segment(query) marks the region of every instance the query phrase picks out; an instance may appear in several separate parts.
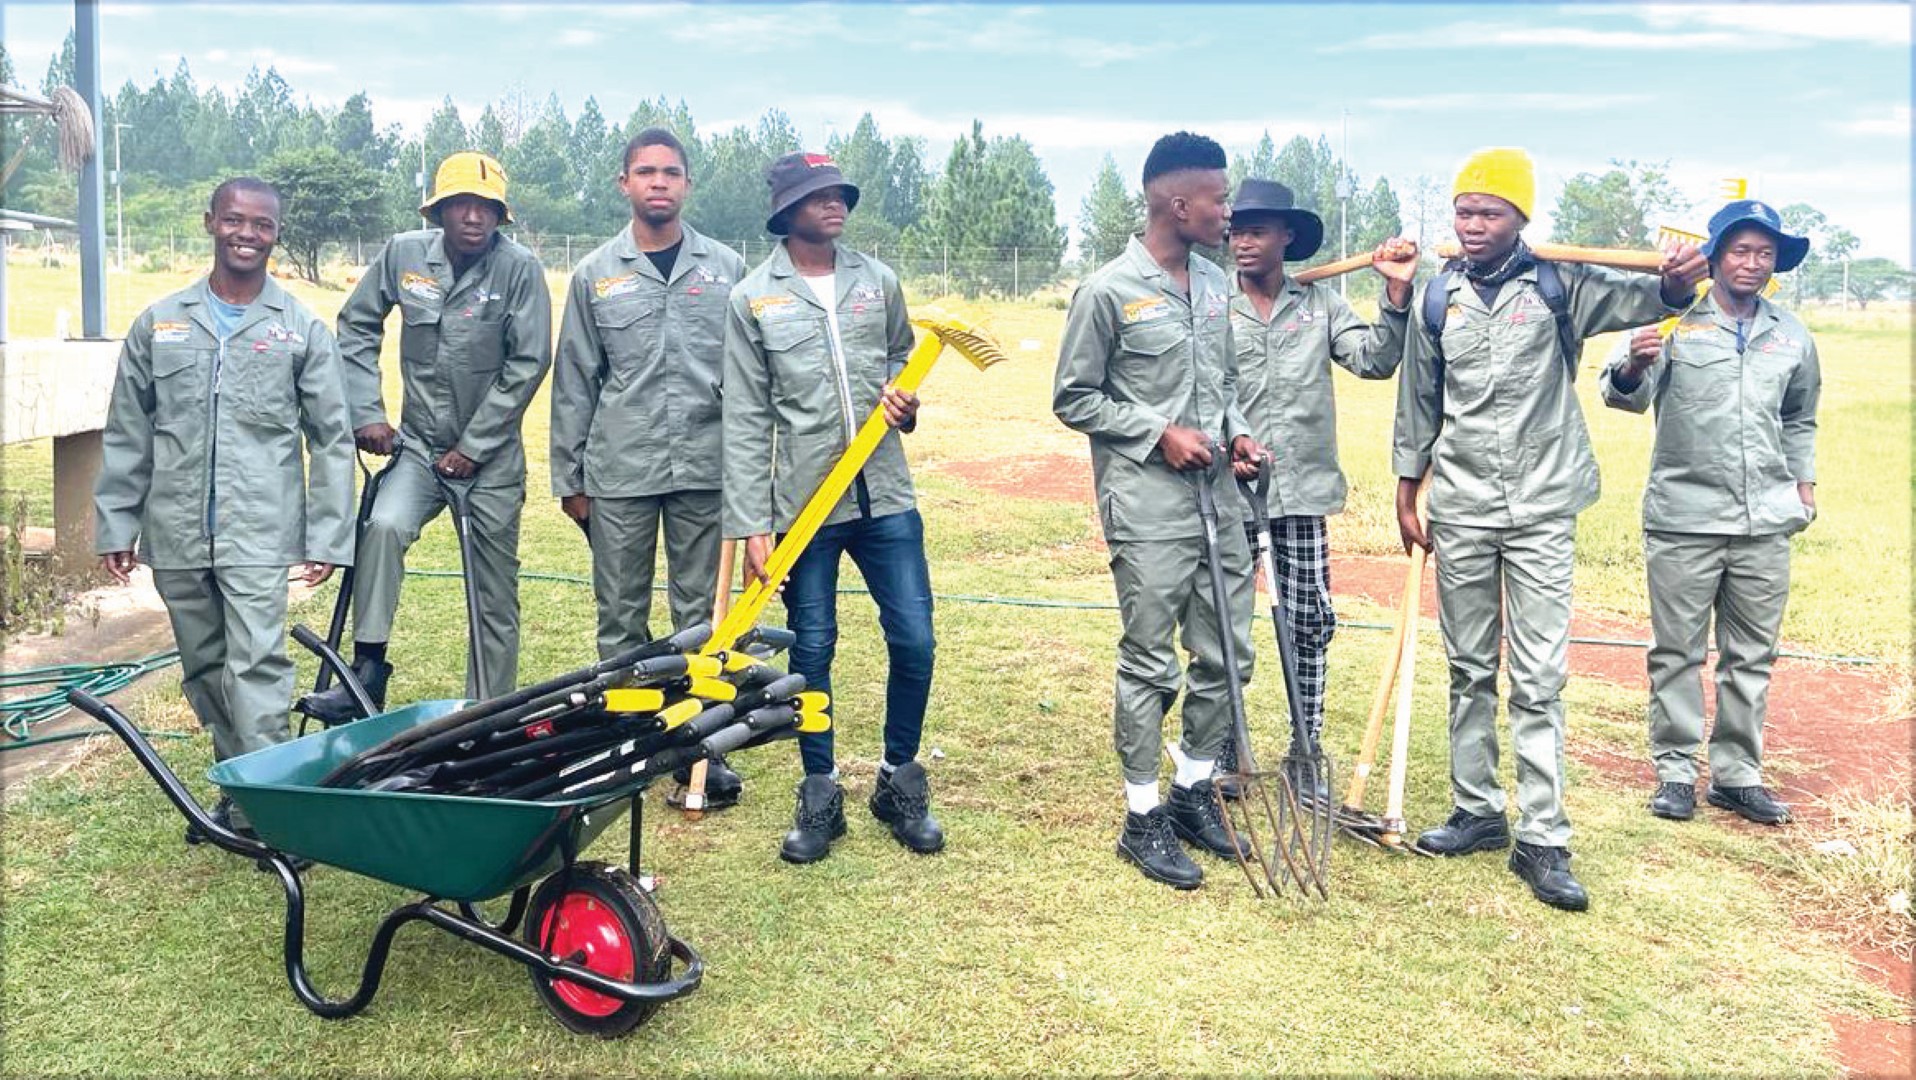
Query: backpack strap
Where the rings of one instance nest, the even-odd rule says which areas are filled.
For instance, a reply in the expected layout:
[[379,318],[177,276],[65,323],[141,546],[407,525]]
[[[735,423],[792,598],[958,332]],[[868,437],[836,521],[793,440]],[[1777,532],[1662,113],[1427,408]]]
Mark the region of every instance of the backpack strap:
[[1428,283],[1424,294],[1421,315],[1423,324],[1438,360],[1443,361],[1441,340],[1447,316],[1448,300],[1451,280],[1456,271],[1448,262]]
[[1561,273],[1553,262],[1538,259],[1536,266],[1538,291],[1554,318],[1560,354],[1574,375],[1580,357],[1582,344],[1571,323],[1567,290]]

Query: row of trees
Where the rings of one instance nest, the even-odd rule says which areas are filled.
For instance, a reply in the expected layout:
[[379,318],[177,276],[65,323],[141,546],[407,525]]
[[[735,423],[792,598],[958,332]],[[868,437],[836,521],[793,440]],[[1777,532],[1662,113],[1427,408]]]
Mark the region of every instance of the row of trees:
[[[371,240],[417,224],[421,182],[451,152],[474,146],[500,158],[511,177],[517,229],[530,237],[605,237],[620,227],[630,211],[613,182],[625,140],[647,126],[669,127],[687,144],[695,182],[686,214],[702,231],[733,244],[764,243],[765,166],[802,143],[791,118],[773,108],[752,124],[702,133],[684,102],[643,101],[620,123],[588,97],[573,118],[554,94],[538,102],[520,90],[488,103],[470,122],[447,97],[417,134],[374,123],[372,101],[363,91],[330,108],[299,99],[276,70],[252,71],[235,94],[197,84],[183,58],[172,75],[143,88],[128,80],[106,103],[100,120],[111,168],[115,133],[120,137],[127,232],[137,235],[196,234],[205,193],[218,178],[248,171],[269,178],[288,195],[283,249],[303,274],[317,278],[322,246],[332,241]],[[979,121],[956,139],[941,165],[927,161],[925,139],[885,136],[868,113],[826,146],[862,193],[861,211],[848,222],[848,243],[892,258],[935,265],[949,288],[1004,288],[993,267],[1014,249],[1020,290],[1055,279],[1068,245],[1052,183],[1030,143],[1016,135],[988,135]],[[1326,138],[1294,137],[1279,147],[1267,132],[1249,154],[1238,154],[1229,165],[1232,183],[1252,175],[1279,179],[1326,219],[1326,242],[1316,262],[1338,256],[1342,225],[1352,252],[1404,233],[1428,248],[1449,234],[1448,186],[1428,174],[1411,177],[1401,197],[1389,180],[1348,173],[1349,202],[1336,197],[1344,167]],[[1679,219],[1692,208],[1668,177],[1668,164],[1616,161],[1608,171],[1571,177],[1555,204],[1553,240],[1604,246],[1639,246],[1652,240],[1657,223]],[[1817,238],[1811,259],[1790,283],[1799,298],[1825,299],[1844,293],[1861,302],[1908,287],[1909,276],[1887,259],[1851,261],[1857,238],[1801,203],[1783,210],[1787,221]],[[1143,200],[1135,178],[1123,176],[1107,154],[1077,214],[1081,259],[1093,265],[1116,254],[1143,223]],[[33,117],[17,125],[25,148],[5,190],[5,206],[62,217],[76,215],[76,186],[56,169],[51,121]],[[40,81],[43,94],[74,81],[72,36]],[[0,44],[0,82],[15,83],[12,61]]]

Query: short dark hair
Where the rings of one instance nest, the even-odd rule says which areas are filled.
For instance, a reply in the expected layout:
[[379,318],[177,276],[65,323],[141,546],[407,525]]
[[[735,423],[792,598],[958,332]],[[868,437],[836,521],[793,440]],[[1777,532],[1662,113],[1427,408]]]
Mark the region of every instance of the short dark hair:
[[652,146],[666,146],[676,153],[689,176],[690,172],[689,159],[686,149],[680,139],[669,130],[659,127],[649,127],[639,132],[627,142],[621,160],[621,175],[629,168],[633,156],[641,149]]
[[271,184],[259,178],[251,176],[240,176],[227,179],[218,185],[213,191],[208,204],[209,212],[217,213],[222,202],[238,192],[246,191],[269,196],[274,200],[277,209],[283,205],[283,200],[277,189]]
[[1207,137],[1184,131],[1179,131],[1161,138],[1154,144],[1144,164],[1142,178],[1143,184],[1148,185],[1162,175],[1185,170],[1224,170],[1229,166],[1224,150],[1217,142]]

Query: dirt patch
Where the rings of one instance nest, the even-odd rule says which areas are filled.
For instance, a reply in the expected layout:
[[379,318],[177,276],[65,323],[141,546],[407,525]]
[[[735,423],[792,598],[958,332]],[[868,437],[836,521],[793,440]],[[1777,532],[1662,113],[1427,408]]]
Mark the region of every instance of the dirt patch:
[[957,479],[973,489],[999,495],[1045,501],[1093,503],[1094,497],[1090,460],[1085,455],[1047,454],[1036,456],[1005,456],[940,462],[930,467],[929,471]]

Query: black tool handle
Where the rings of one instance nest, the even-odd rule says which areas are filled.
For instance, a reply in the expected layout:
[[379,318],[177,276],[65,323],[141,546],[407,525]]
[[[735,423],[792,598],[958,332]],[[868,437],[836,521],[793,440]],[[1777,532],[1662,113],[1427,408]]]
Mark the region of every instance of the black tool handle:
[[1230,468],[1229,454],[1213,444],[1211,464],[1203,469],[1196,486],[1208,567],[1218,625],[1225,679],[1240,767],[1245,772],[1257,771],[1251,748],[1243,691],[1232,623],[1230,596],[1221,561],[1218,513],[1214,489],[1219,473]]
[[1295,638],[1281,594],[1276,568],[1268,507],[1270,468],[1267,459],[1259,461],[1259,472],[1255,485],[1239,479],[1239,486],[1251,508],[1251,518],[1247,525],[1256,558],[1266,578],[1271,601],[1270,613],[1273,623],[1290,720],[1294,745],[1301,747],[1310,745],[1308,726],[1302,710],[1295,649]]
[[322,670],[331,671],[350,694],[362,718],[372,716],[377,711],[377,707],[350,667],[337,651],[333,644],[321,639],[303,624],[295,624],[290,633],[293,640],[319,657]]

